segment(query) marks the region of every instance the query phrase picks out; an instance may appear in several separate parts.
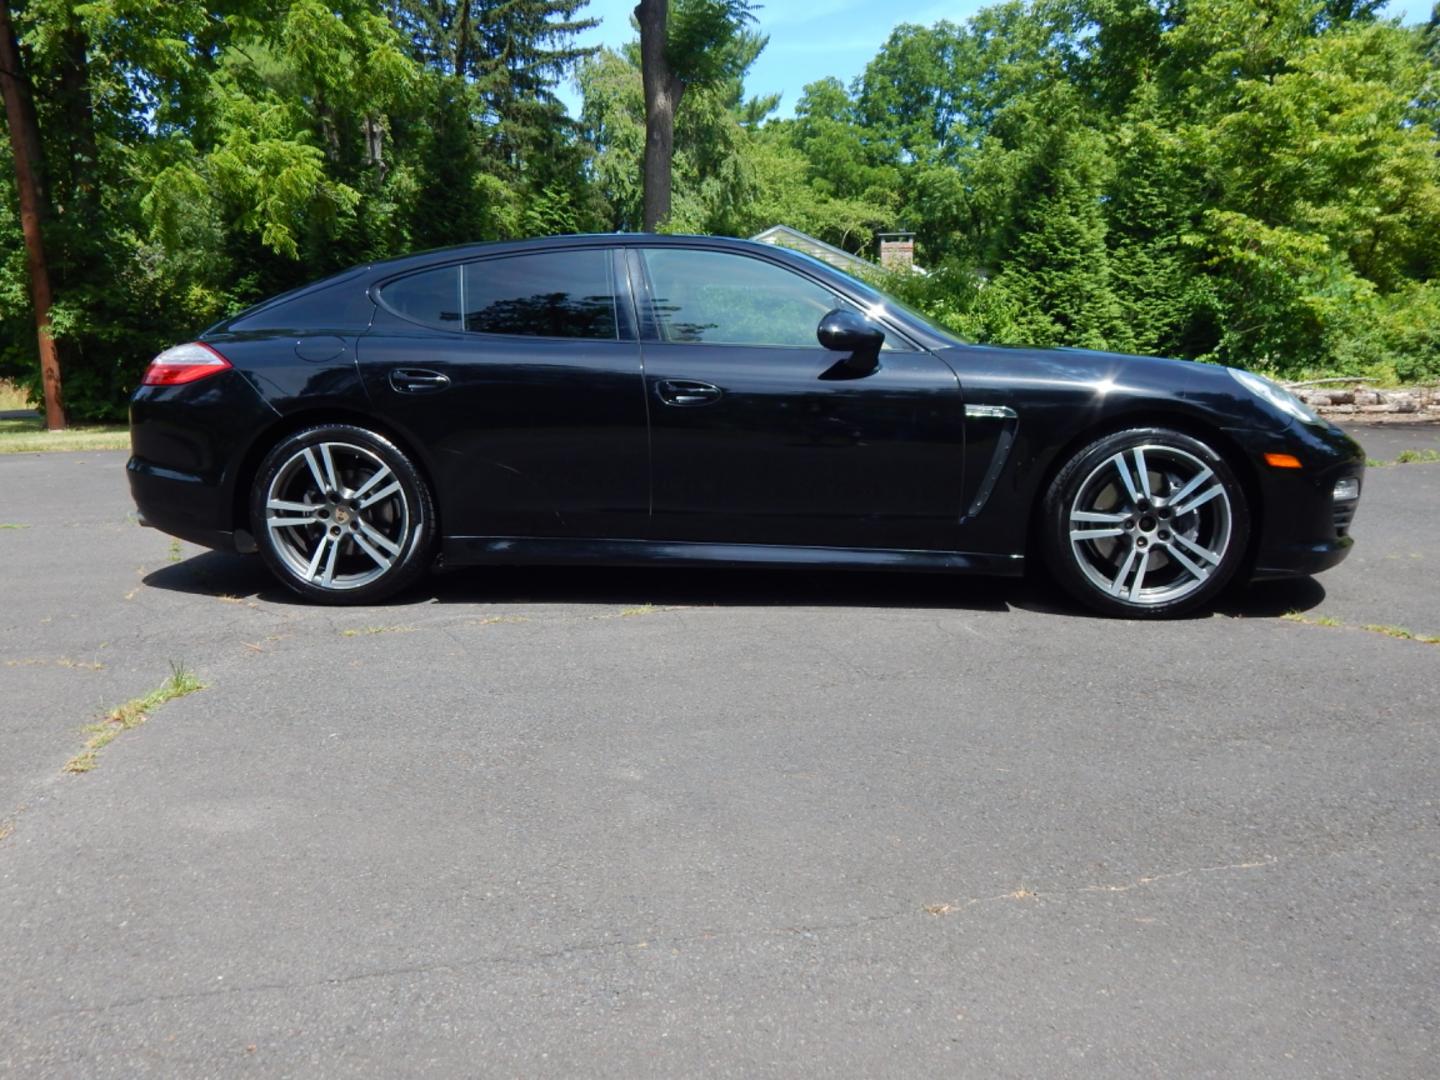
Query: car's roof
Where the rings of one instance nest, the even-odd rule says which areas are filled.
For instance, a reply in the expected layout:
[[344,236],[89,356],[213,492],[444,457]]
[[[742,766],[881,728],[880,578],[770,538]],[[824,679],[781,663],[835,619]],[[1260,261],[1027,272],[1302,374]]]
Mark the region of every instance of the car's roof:
[[570,234],[535,238],[454,245],[422,251],[369,264],[365,269],[392,271],[515,252],[608,245],[681,246],[692,247],[697,245],[773,253],[784,249],[750,240],[723,236],[642,233],[592,233]]

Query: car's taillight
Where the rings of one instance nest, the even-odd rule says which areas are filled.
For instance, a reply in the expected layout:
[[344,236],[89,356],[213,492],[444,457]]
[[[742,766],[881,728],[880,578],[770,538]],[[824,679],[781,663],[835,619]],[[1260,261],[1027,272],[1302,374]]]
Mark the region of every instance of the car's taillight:
[[228,360],[208,345],[196,341],[167,349],[153,359],[143,375],[142,384],[149,386],[162,386],[189,383],[230,369],[231,365]]

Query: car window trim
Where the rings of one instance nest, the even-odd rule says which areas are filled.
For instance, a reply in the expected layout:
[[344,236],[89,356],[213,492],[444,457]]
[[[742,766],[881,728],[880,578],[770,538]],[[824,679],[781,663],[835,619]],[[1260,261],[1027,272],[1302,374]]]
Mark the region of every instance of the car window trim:
[[[519,334],[503,334],[485,331],[470,331],[462,325],[455,329],[435,326],[405,315],[384,299],[385,288],[397,281],[442,269],[455,268],[461,277],[459,289],[462,309],[464,305],[464,270],[466,266],[531,255],[563,254],[580,251],[600,251],[608,254],[618,250],[616,245],[595,244],[561,248],[545,247],[511,251],[479,258],[462,258],[409,269],[373,282],[367,291],[372,302],[379,308],[407,323],[433,332],[508,341],[585,342],[593,344],[627,343],[634,344],[639,340],[634,320],[621,318],[621,291],[628,291],[629,282],[621,280],[613,255],[610,261],[610,272],[613,278],[616,336],[609,338]],[[462,324],[465,313],[461,310]]]
[[[626,245],[632,257],[632,272],[638,272],[643,282],[644,302],[637,293],[636,304],[640,311],[640,341],[645,344],[686,347],[708,346],[713,347],[784,349],[802,350],[812,348],[807,345],[766,345],[713,342],[666,342],[659,335],[659,326],[653,310],[654,289],[643,254],[647,250],[663,251],[672,250],[713,252],[757,261],[791,273],[847,301],[859,312],[866,313],[868,305],[829,281],[780,260],[767,257],[765,253],[741,250],[719,245],[697,244],[655,244],[642,242]],[[902,344],[900,351],[926,352],[887,310],[885,317],[872,319],[897,337]],[[814,348],[823,349],[817,342]]]

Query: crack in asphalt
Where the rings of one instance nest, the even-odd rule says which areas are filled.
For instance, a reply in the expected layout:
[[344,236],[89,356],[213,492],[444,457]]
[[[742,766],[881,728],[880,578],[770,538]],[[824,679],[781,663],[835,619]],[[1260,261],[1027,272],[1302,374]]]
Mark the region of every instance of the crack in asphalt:
[[236,995],[325,988],[409,975],[456,974],[478,967],[524,967],[578,955],[588,955],[629,949],[648,950],[653,943],[675,950],[682,946],[735,937],[817,936],[849,931],[926,914],[945,915],[999,902],[1125,892],[1184,877],[1273,867],[1283,861],[1273,856],[1257,860],[1197,867],[1139,877],[1120,883],[1099,883],[1051,890],[1019,888],[1007,893],[966,899],[953,905],[932,905],[917,907],[906,901],[899,910],[870,914],[844,921],[767,927],[755,930],[741,928],[714,930],[656,938],[612,938],[515,955],[491,955],[397,966],[312,979],[227,986],[168,994],[145,995],[92,1006],[55,1010],[45,1015],[45,1020],[99,1014],[144,1006]]

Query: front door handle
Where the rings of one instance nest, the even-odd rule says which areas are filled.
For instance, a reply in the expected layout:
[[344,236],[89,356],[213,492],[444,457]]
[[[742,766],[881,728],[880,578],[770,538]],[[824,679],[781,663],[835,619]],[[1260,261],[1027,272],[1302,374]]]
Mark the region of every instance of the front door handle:
[[391,371],[389,381],[393,389],[400,393],[411,394],[440,391],[450,387],[450,378],[442,373],[428,369],[406,368],[399,368]]
[[658,394],[662,401],[668,405],[685,407],[711,404],[720,400],[724,392],[718,387],[708,383],[688,380],[661,380],[658,384]]

